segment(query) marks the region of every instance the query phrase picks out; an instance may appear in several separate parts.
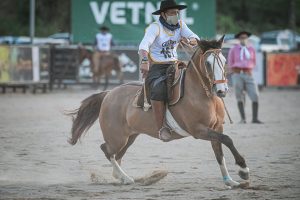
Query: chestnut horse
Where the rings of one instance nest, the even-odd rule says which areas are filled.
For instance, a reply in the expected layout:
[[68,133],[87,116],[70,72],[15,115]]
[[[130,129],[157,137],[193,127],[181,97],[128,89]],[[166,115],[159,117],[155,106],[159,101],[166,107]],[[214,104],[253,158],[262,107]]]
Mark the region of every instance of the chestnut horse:
[[109,82],[109,78],[111,74],[112,70],[115,70],[118,76],[118,78],[120,82],[120,84],[123,83],[123,76],[122,67],[119,61],[118,55],[111,53],[107,55],[103,55],[100,60],[98,66],[95,66],[94,62],[93,61],[93,51],[86,49],[83,45],[79,45],[79,50],[80,58],[79,60],[81,64],[84,59],[87,59],[89,60],[91,64],[91,70],[93,74],[93,82],[97,85],[99,85],[100,81],[100,79],[103,75],[105,77],[105,81],[103,90],[106,90],[108,86]]
[[[185,134],[177,132],[172,134],[172,139],[178,139],[188,136],[192,136],[196,139],[200,139],[210,141],[220,168],[225,185],[229,187],[238,187],[241,183],[234,181],[230,176],[227,169],[222,149],[222,144],[229,148],[235,159],[236,164],[240,167],[239,174],[242,179],[249,180],[249,169],[246,164],[245,160],[236,149],[232,140],[228,135],[223,134],[223,125],[225,112],[223,103],[220,97],[224,97],[228,88],[225,77],[224,66],[226,60],[221,51],[224,36],[219,40],[208,41],[204,40],[198,41],[199,46],[192,57],[186,69],[186,76],[184,86],[184,95],[180,101],[175,105],[168,108],[167,112],[171,113],[172,117],[179,128],[178,130],[183,130]],[[84,100],[79,109],[69,113],[73,117],[72,136],[68,142],[74,146],[78,140],[93,124],[99,118],[100,124],[105,143],[100,146],[108,160],[112,163],[113,169],[113,176],[119,179],[126,184],[134,183],[134,180],[126,174],[120,166],[121,160],[129,146],[133,143],[139,134],[144,133],[158,139],[158,133],[154,126],[155,122],[154,116],[151,109],[145,113],[144,109],[133,107],[134,96],[141,87],[140,83],[135,82],[119,86],[110,91],[105,91],[91,96]]]

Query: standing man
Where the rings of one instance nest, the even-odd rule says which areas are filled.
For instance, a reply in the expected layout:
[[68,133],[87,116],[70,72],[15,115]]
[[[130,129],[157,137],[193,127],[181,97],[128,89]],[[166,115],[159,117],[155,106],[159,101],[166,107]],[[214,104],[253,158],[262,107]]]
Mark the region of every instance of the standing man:
[[101,26],[103,27],[100,27],[100,32],[96,34],[96,36],[94,44],[95,45],[94,50],[93,58],[94,70],[100,70],[100,61],[101,57],[105,56],[110,54],[111,47],[113,43],[112,39],[112,35],[109,31],[109,28],[105,26]]
[[252,115],[253,113],[252,123],[262,124],[262,123],[258,118],[258,88],[256,84],[252,75],[252,70],[256,64],[256,56],[254,48],[248,44],[248,39],[250,36],[252,34],[246,31],[243,31],[236,34],[235,38],[239,40],[239,44],[236,45],[230,49],[228,56],[228,63],[229,67],[233,73],[232,78],[239,110],[241,117],[241,123],[246,123],[245,110],[244,112],[245,96],[245,92],[247,92],[252,102]]
[[163,125],[166,111],[167,95],[166,72],[168,67],[173,66],[177,61],[177,48],[180,41],[183,40],[191,45],[196,45],[199,38],[196,34],[194,34],[180,18],[180,11],[188,7],[184,5],[178,5],[175,0],[165,0],[161,2],[160,9],[152,13],[154,15],[160,15],[159,20],[150,24],[146,30],[144,37],[139,46],[140,65],[140,69],[150,89],[150,97],[152,108],[156,121],[157,129],[159,138],[164,141],[169,141],[171,138],[171,134],[169,129]]

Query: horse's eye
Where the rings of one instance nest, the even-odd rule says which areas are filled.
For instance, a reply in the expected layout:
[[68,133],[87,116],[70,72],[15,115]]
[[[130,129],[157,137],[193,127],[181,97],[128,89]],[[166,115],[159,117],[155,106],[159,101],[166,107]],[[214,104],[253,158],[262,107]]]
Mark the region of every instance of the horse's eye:
[[210,63],[207,61],[206,60],[205,65],[210,66]]

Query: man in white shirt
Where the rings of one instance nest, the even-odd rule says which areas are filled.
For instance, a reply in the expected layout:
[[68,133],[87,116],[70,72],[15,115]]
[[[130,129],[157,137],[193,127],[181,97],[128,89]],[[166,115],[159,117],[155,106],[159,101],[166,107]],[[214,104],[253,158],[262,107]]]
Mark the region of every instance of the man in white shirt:
[[94,45],[94,50],[93,59],[94,69],[100,69],[100,60],[102,56],[105,56],[110,54],[111,47],[113,43],[112,39],[112,35],[109,31],[109,28],[105,26],[101,26],[103,27],[100,27],[100,32],[96,34]]
[[180,41],[183,40],[191,45],[196,45],[199,37],[190,30],[185,23],[181,20],[179,11],[188,7],[185,5],[178,5],[175,0],[165,0],[161,2],[160,9],[152,13],[154,15],[160,15],[159,20],[150,24],[146,30],[144,37],[139,46],[140,64],[140,69],[143,75],[143,78],[146,78],[145,82],[149,85],[150,91],[150,98],[153,111],[155,116],[158,133],[159,138],[164,141],[169,141],[171,138],[171,134],[169,129],[163,125],[166,111],[167,95],[166,72],[167,68],[175,64],[178,59],[177,52],[177,48]]

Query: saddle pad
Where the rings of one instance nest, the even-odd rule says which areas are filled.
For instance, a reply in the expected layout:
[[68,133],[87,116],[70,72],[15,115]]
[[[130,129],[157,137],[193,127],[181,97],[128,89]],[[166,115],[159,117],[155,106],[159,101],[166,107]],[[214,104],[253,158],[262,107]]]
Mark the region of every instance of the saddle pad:
[[171,128],[171,130],[177,133],[177,134],[183,136],[181,137],[186,137],[191,136],[190,134],[183,129],[181,128],[172,115],[168,108],[167,107],[166,114],[166,121],[167,125]]

